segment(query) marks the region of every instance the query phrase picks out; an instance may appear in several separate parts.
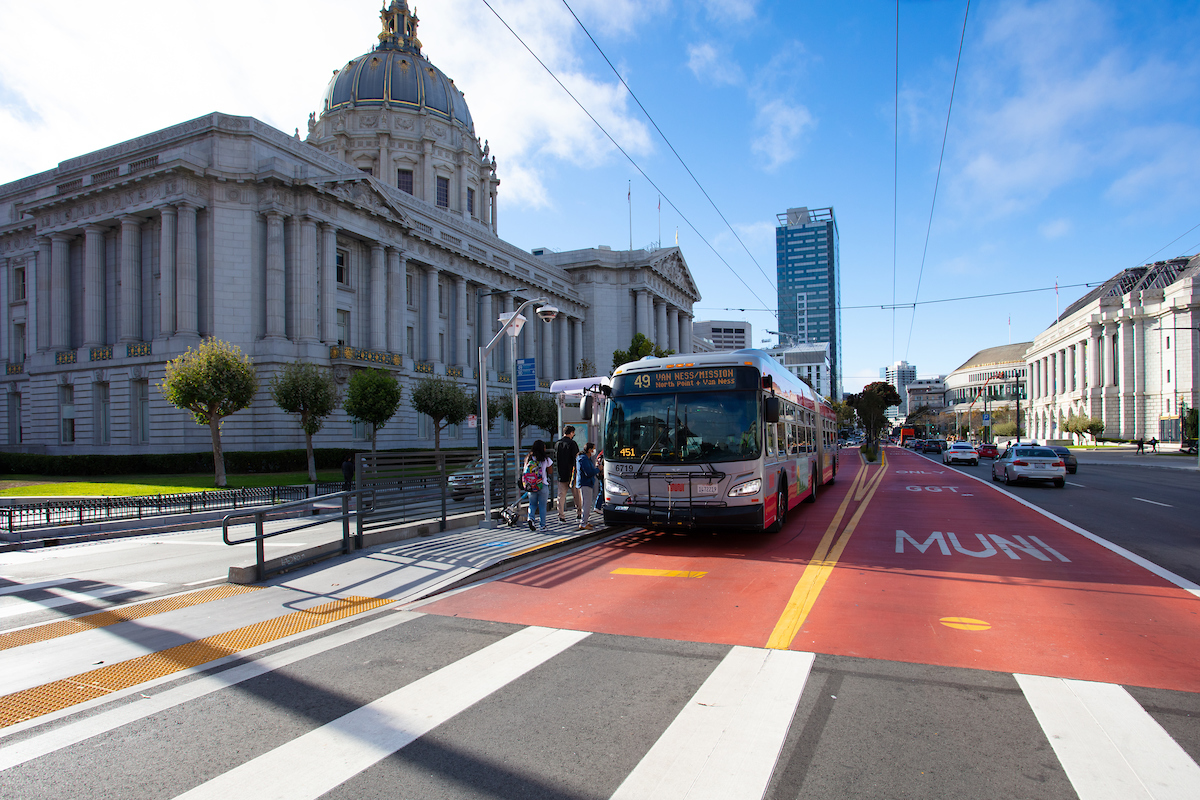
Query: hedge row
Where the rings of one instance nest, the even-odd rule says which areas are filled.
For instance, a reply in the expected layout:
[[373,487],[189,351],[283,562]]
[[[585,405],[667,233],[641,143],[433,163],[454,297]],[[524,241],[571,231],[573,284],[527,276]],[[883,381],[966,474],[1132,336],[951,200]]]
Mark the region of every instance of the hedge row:
[[[212,452],[158,454],[96,454],[60,455],[0,453],[0,474],[19,474],[73,476],[100,476],[142,474],[212,473],[214,469]],[[262,473],[307,471],[307,452],[302,449],[273,451],[228,451],[223,454],[227,473]],[[320,470],[338,469],[348,449],[314,449],[316,468]]]

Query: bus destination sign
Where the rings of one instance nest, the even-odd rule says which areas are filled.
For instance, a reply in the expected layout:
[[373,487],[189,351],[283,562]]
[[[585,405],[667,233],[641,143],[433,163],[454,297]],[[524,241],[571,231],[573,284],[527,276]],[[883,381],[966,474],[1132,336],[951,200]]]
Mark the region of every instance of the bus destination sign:
[[628,373],[617,377],[614,388],[614,394],[631,394],[750,389],[758,388],[757,369],[733,366],[677,369]]

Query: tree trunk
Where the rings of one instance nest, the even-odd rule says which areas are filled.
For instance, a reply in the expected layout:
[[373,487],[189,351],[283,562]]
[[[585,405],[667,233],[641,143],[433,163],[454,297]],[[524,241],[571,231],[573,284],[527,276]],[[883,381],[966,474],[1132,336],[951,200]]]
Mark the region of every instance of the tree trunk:
[[215,414],[210,418],[209,425],[212,441],[214,459],[215,475],[215,485],[220,488],[226,487],[227,483],[220,434],[220,419]]
[[307,454],[308,474],[310,482],[316,482],[315,460],[312,441],[312,435],[306,432],[306,446]]
[[372,453],[376,452],[376,443],[377,431],[378,427],[372,422],[371,442],[372,448],[371,447]]

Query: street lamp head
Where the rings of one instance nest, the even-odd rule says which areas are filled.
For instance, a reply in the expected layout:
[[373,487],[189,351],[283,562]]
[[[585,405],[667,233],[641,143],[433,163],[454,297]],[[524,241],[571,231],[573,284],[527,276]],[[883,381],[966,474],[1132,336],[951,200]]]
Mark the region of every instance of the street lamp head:
[[553,321],[557,316],[560,310],[556,307],[551,305],[546,305],[537,309],[536,313],[543,321],[548,323]]

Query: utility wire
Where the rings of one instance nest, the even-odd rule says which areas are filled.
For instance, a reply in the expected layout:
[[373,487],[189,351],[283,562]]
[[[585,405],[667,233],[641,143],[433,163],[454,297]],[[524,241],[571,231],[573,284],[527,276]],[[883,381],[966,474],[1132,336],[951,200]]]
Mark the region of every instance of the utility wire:
[[626,89],[663,140],[708,201],[734,236],[763,276],[774,289],[777,283],[770,278],[753,255],[706,190],[659,126],[585,26],[573,10],[566,0],[562,0],[563,4],[571,14],[621,83]]
[[[900,1],[896,0],[895,13],[895,67],[894,76],[895,80],[894,93],[894,157],[893,194],[893,271],[892,304],[896,304],[897,282],[897,252],[898,230],[898,104],[900,28]],[[896,314],[893,308],[892,319],[892,362],[895,363],[896,335]]]
[[504,19],[487,0],[481,1],[555,81],[629,162],[662,196],[691,229],[762,306],[764,310],[771,311],[767,305],[721,255],[671,199],[649,176],[581,102]]
[[970,0],[968,0],[965,11],[952,86],[944,130],[935,184],[926,236],[914,299],[914,313],[910,321],[910,329],[906,346],[905,359],[906,361],[911,344],[912,331],[915,325],[915,308],[919,294],[927,253],[938,188],[939,187],[945,147],[948,136],[948,129],[961,59],[970,5]]
[[[1199,223],[1188,230],[1141,261],[1137,266],[1141,266],[1150,263],[1150,259],[1165,250],[1173,244],[1181,239],[1193,231],[1200,227],[1200,223]],[[1190,251],[1193,248],[1189,248]]]

